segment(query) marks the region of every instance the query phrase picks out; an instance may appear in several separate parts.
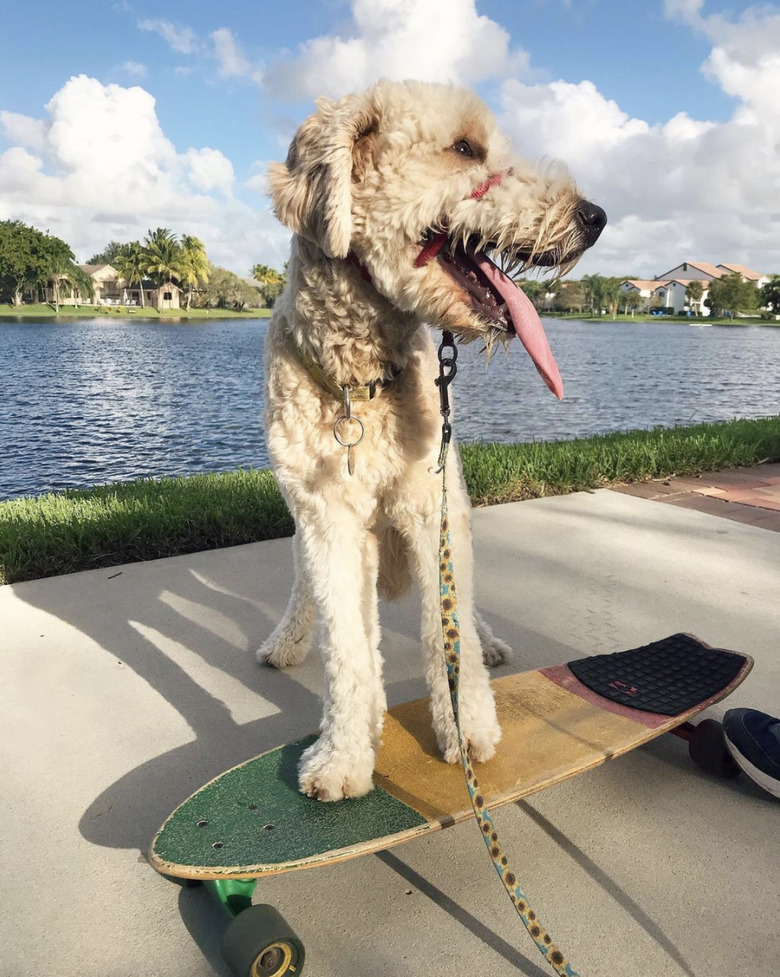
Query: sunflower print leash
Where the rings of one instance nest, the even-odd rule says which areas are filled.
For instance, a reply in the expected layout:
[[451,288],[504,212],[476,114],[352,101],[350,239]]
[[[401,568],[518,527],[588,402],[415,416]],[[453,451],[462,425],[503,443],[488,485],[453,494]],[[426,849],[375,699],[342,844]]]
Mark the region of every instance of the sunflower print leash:
[[460,725],[459,710],[460,637],[447,505],[446,478],[446,456],[451,437],[447,388],[456,373],[457,350],[450,334],[446,333],[439,351],[440,375],[437,383],[440,391],[442,415],[444,419],[438,471],[442,473],[442,492],[439,557],[439,572],[442,631],[448,683],[453,714],[457,730],[462,764],[473,810],[484,841],[496,871],[526,929],[549,964],[561,977],[579,977],[578,973],[556,945],[529,904],[527,897],[509,864],[498,837],[492,817],[486,805],[471,763]]

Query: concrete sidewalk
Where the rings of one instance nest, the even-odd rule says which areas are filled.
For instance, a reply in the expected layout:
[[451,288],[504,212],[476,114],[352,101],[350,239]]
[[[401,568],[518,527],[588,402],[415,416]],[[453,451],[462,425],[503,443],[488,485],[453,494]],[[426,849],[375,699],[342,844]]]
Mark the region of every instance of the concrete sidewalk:
[[[142,854],[157,827],[179,801],[227,766],[317,728],[322,669],[316,654],[299,669],[281,673],[255,665],[252,652],[281,616],[292,578],[290,541],[282,540],[0,588],[0,708],[3,750],[3,859],[0,973],[5,977],[137,977],[203,977],[227,974],[218,949],[224,924],[201,889],[179,889],[151,871]],[[780,972],[780,806],[747,780],[717,782],[691,764],[683,741],[667,736],[619,760],[496,813],[506,849],[544,922],[584,977],[626,975],[719,977]],[[780,712],[780,535],[711,515],[607,490],[489,508],[475,512],[479,604],[496,631],[518,651],[503,673],[636,646],[680,630],[755,656],[756,667],[743,686],[712,714],[740,704]],[[257,894],[285,914],[307,945],[307,977],[547,975],[548,971],[502,893],[473,824],[466,824],[376,856],[261,881]],[[383,610],[383,647],[391,705],[425,694],[417,642],[418,605],[411,599]]]

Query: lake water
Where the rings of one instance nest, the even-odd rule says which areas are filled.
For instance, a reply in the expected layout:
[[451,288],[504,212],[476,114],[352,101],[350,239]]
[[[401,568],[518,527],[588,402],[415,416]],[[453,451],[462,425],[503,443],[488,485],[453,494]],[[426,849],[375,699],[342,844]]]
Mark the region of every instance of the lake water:
[[[205,323],[71,321],[0,321],[0,499],[146,476],[162,476],[269,466],[262,428],[263,349],[266,320],[236,320]],[[546,320],[545,326],[565,383],[566,397],[560,404],[545,388],[519,343],[513,343],[508,356],[497,352],[487,369],[476,345],[462,348],[454,391],[456,436],[462,441],[519,441],[565,439],[620,430],[780,414],[780,327],[705,327],[660,322],[641,323]]]

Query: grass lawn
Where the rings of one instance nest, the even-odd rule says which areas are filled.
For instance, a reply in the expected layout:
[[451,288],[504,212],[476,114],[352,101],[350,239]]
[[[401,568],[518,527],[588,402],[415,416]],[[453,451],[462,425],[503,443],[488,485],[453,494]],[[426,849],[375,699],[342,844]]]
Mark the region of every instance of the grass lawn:
[[[292,521],[270,471],[239,471],[231,473],[139,481],[0,502],[0,583],[12,583],[76,571],[176,555],[291,535]],[[508,445],[480,444],[461,446],[464,473],[473,503],[479,506],[559,494],[613,484],[716,470],[780,458],[780,418],[772,418],[623,433],[572,441]]]
[[165,309],[159,313],[155,307],[107,306],[95,306],[85,305],[77,307],[60,305],[58,314],[52,304],[26,304],[19,306],[0,304],[0,317],[44,319],[69,318],[123,319],[144,318],[156,320],[170,318],[183,319],[244,318],[267,318],[271,316],[272,309],[253,309],[240,312],[229,309],[213,309],[191,308],[188,312],[185,308],[177,309]]
[[591,322],[606,322],[669,323],[685,325],[710,326],[780,326],[780,320],[764,318],[728,318],[673,316],[653,316],[647,313],[636,313],[635,315],[619,313],[614,317],[608,314],[599,316],[583,313],[560,313],[552,311],[539,313],[546,317],[565,320],[579,320]]

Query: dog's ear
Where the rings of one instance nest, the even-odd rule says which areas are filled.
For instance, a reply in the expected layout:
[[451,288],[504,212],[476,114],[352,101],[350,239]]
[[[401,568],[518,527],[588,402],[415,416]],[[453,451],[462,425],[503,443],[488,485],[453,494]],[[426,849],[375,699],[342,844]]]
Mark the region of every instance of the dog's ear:
[[279,220],[295,232],[315,242],[331,257],[346,257],[349,251],[352,232],[352,182],[362,177],[371,160],[371,137],[378,127],[378,113],[369,94],[346,97],[337,102],[326,99],[317,100],[318,110],[301,125],[292,142],[285,164],[270,164],[268,175],[274,210]]

